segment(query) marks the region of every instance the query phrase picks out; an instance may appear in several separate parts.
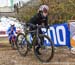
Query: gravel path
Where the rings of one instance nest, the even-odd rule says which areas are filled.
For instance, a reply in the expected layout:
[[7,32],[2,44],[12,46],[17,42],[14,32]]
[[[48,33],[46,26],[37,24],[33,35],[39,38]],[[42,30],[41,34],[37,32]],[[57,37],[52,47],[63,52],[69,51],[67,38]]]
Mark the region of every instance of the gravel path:
[[[12,50],[9,44],[0,44],[0,65],[75,65],[75,56],[71,54],[70,54],[69,50],[65,47],[62,47],[56,48],[54,57],[53,58],[51,61],[52,62],[46,63],[42,63],[39,61],[38,60],[35,56],[32,51],[29,52],[26,57],[24,57],[20,56],[17,50]],[[65,48],[65,49],[64,50],[64,48]],[[60,49],[60,50],[59,51],[59,49]]]

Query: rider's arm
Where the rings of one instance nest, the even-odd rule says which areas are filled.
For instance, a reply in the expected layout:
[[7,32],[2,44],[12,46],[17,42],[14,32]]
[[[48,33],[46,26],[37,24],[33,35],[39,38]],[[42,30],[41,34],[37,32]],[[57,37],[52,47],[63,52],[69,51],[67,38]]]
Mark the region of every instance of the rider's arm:
[[45,25],[47,26],[48,24],[48,17],[46,17]]
[[14,27],[14,31],[16,32],[16,27]]
[[37,14],[33,16],[32,16],[30,20],[28,22],[33,24],[37,24],[38,17]]
[[11,33],[11,29],[10,26],[7,30],[7,34],[10,34]]
[[44,24],[47,29],[49,29],[48,19],[48,15],[45,19]]
[[16,28],[15,26],[13,30],[14,34],[16,33]]

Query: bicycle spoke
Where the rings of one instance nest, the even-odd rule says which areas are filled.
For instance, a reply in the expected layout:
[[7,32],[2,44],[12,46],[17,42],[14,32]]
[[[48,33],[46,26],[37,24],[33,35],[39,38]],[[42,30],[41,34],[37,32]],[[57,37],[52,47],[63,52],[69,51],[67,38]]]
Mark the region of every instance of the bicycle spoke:
[[24,56],[25,54],[26,56],[27,50],[27,42],[25,38],[24,33],[23,35],[22,33],[18,35],[17,40],[17,47],[20,54]]

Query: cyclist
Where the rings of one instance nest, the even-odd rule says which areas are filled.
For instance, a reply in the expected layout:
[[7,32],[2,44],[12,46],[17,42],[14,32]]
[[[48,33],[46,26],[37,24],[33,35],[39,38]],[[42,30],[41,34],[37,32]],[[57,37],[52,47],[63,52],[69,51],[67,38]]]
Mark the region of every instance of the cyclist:
[[14,40],[16,38],[15,33],[16,35],[16,29],[14,21],[11,21],[11,22],[10,26],[11,25],[8,29],[7,32],[9,40],[10,45],[11,43],[12,36],[14,36]]
[[[43,6],[39,6],[41,7],[39,8],[37,13],[29,20],[29,23],[33,24],[37,25],[35,24],[46,26],[48,25],[48,13],[49,7],[46,5],[41,5]],[[39,56],[41,53],[39,52],[40,46],[38,44],[38,47],[36,48],[36,52]],[[33,30],[37,28],[30,27],[31,30]],[[39,31],[40,34],[42,34],[41,28]],[[33,34],[32,35],[33,37]]]

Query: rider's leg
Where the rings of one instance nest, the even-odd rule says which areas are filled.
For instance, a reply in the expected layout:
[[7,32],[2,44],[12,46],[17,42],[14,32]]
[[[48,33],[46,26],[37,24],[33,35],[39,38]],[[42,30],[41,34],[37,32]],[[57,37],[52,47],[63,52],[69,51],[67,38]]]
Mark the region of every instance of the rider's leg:
[[38,45],[36,49],[36,53],[39,55],[41,55],[40,51],[39,53],[40,45]]
[[16,36],[12,37],[14,38],[14,41],[16,41]]
[[[38,45],[36,49],[36,53],[39,55],[41,55],[41,53],[39,51],[40,47],[41,49],[40,44],[42,45],[43,45],[41,41],[39,45],[38,43]],[[39,30],[39,34],[42,34],[42,32],[40,28]]]
[[10,36],[8,36],[9,40],[10,45],[11,43],[11,41],[12,37]]
[[[37,42],[39,41],[36,41],[36,46],[37,44],[36,53],[39,55],[41,55],[40,51],[39,53],[40,45],[37,45],[38,43]],[[30,26],[30,30],[35,30],[35,28],[31,27]],[[42,34],[41,28],[39,31],[40,34]],[[33,39],[34,34],[32,33],[31,34]]]

